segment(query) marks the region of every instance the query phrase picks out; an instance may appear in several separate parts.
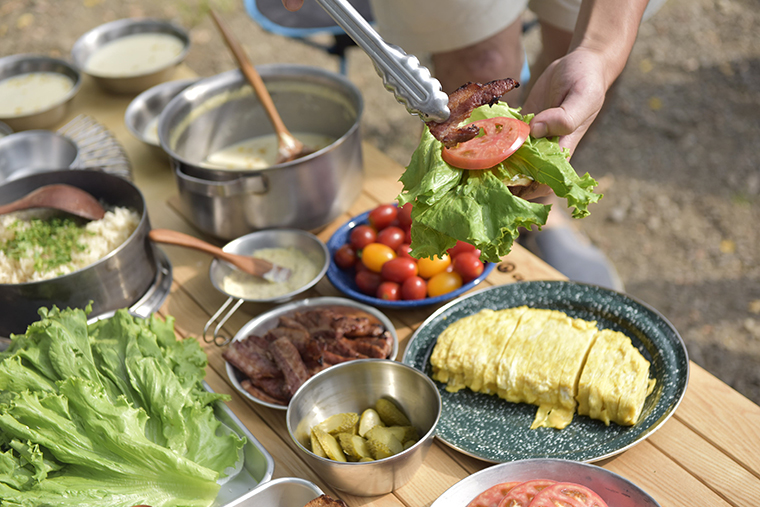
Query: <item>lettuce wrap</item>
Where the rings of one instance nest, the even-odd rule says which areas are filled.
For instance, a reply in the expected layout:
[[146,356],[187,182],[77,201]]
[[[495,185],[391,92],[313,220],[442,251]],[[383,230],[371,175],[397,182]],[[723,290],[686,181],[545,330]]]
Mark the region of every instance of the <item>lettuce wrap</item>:
[[[510,251],[521,227],[528,229],[545,225],[551,206],[526,200],[512,194],[508,187],[509,183],[524,178],[548,185],[558,197],[566,199],[575,219],[589,215],[588,205],[599,200],[603,195],[592,192],[597,183],[590,175],[579,176],[569,163],[567,151],[559,147],[558,138],[550,139],[529,137],[515,153],[494,167],[486,170],[463,170],[450,165],[443,160],[441,153],[442,145],[425,126],[420,142],[400,180],[404,186],[397,199],[400,205],[413,202],[411,236],[411,255],[417,258],[441,256],[459,240],[472,244],[482,252],[481,260],[497,262]],[[534,115],[522,115],[502,101],[494,105],[476,108],[466,123],[493,117],[513,118],[529,123]]]

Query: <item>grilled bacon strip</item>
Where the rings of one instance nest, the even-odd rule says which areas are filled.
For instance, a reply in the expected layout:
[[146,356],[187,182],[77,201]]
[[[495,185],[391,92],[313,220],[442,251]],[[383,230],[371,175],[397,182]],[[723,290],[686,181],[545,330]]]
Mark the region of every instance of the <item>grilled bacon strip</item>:
[[476,136],[479,131],[478,127],[471,125],[459,126],[460,123],[469,117],[474,109],[485,104],[494,105],[502,95],[515,88],[519,87],[519,83],[510,78],[491,81],[485,84],[469,82],[456,90],[449,96],[448,106],[450,111],[450,116],[445,122],[439,123],[432,121],[426,122],[431,134],[447,148],[451,148]]

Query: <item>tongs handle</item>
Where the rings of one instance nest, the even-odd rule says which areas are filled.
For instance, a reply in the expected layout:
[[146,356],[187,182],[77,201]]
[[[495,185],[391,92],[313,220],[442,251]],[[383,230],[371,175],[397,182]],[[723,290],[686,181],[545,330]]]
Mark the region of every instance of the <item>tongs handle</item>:
[[424,121],[444,121],[449,118],[448,97],[442,90],[440,82],[431,76],[430,70],[421,65],[418,59],[413,55],[408,55],[398,46],[387,44],[372,27],[347,0],[316,0],[317,2],[372,60],[378,73],[382,77],[385,88],[393,93],[397,101],[405,106],[410,113],[420,115]]

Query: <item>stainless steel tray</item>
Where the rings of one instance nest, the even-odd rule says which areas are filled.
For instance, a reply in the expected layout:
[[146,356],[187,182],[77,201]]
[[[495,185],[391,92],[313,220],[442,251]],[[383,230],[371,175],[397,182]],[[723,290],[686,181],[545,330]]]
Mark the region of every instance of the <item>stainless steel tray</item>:
[[[243,449],[243,463],[239,472],[223,483],[216,500],[211,507],[230,507],[243,504],[241,502],[253,497],[257,492],[260,485],[269,481],[272,477],[274,466],[273,458],[246,427],[223,402],[217,401],[214,407],[214,413],[217,419],[240,436],[246,437],[247,441]],[[214,392],[206,382],[203,382],[204,388],[210,392]]]
[[256,489],[253,494],[227,505],[226,507],[302,507],[307,503],[323,494],[320,488],[314,484],[304,479],[288,477],[273,480]]

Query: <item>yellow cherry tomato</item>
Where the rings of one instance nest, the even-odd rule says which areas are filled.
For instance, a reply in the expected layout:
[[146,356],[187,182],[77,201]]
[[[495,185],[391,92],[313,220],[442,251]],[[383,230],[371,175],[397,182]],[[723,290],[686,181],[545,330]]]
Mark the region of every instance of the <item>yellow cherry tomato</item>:
[[424,279],[428,279],[446,270],[451,264],[451,260],[449,254],[444,254],[442,257],[422,258],[418,260],[418,275]]
[[370,270],[380,274],[383,264],[396,257],[395,251],[390,247],[381,243],[370,243],[363,248],[361,255],[362,263]]
[[428,282],[427,289],[427,293],[429,297],[435,297],[455,290],[461,287],[463,283],[462,277],[457,273],[444,271],[433,276]]

